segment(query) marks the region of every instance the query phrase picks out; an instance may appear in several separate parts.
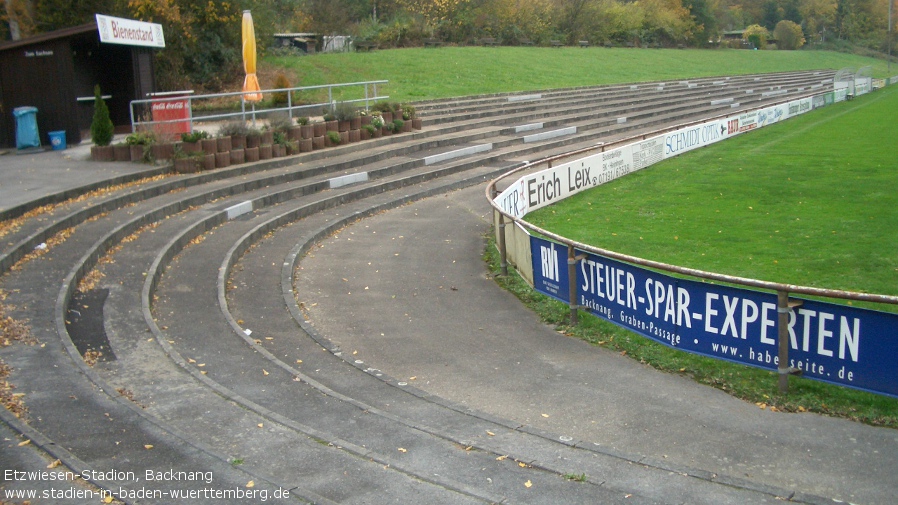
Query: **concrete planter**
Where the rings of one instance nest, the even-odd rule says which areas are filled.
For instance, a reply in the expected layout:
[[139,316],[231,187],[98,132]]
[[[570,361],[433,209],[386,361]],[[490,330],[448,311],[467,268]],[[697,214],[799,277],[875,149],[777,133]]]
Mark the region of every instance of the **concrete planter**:
[[206,154],[202,156],[202,160],[203,170],[212,170],[216,168],[216,154]]
[[202,144],[199,142],[181,142],[181,150],[186,153],[194,152],[198,152],[202,151]]
[[230,152],[230,164],[232,165],[243,164],[245,161],[245,149],[232,149]]
[[113,146],[91,146],[91,156],[92,160],[97,161],[101,161],[105,162],[114,160],[114,150]]
[[176,173],[181,174],[198,173],[203,167],[203,161],[202,157],[191,156],[183,158],[176,158],[173,162],[173,168]]
[[311,152],[313,149],[313,143],[312,139],[301,139],[299,142],[299,148],[300,152]]
[[214,154],[215,164],[215,168],[225,168],[230,166],[230,160],[231,160],[229,152],[219,152]]
[[221,153],[225,152],[229,152],[232,148],[232,141],[230,136],[226,136],[224,137],[220,137],[216,138],[217,146],[217,152]]
[[317,137],[313,137],[312,141],[313,145],[313,149],[316,150],[323,149],[325,146],[325,137],[321,136],[315,136]]
[[259,147],[253,147],[244,149],[245,157],[245,162],[250,163],[259,161]]
[[143,160],[144,150],[145,146],[141,145],[129,145],[130,156],[130,161],[135,162],[142,162]]
[[300,135],[301,139],[311,139],[313,136],[313,132],[314,128],[313,125],[300,125]]
[[218,150],[218,143],[217,139],[211,138],[213,139],[202,139],[201,142],[202,150],[207,154],[215,154]]
[[130,146],[123,144],[118,144],[113,146],[114,158],[115,161],[130,161],[131,159]]
[[151,155],[154,160],[167,160],[172,158],[174,153],[175,146],[176,145],[168,142],[153,144],[151,147]]
[[258,147],[259,153],[259,160],[267,160],[273,158],[273,146],[269,144],[265,144]]

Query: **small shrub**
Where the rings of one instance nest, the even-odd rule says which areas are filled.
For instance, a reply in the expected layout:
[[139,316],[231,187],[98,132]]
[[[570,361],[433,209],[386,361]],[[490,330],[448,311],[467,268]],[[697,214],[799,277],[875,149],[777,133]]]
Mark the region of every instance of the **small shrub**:
[[391,103],[386,101],[381,101],[376,103],[372,106],[372,110],[383,113],[393,113],[393,107]]
[[370,136],[374,136],[378,128],[379,128],[372,123],[370,124],[364,125],[363,124],[362,129],[368,132]]
[[113,138],[114,126],[110,117],[108,108],[102,98],[100,86],[96,85],[94,89],[95,93],[94,114],[91,126],[91,139],[94,144],[98,146],[109,146]]
[[374,126],[377,130],[384,127],[384,122],[383,117],[379,114],[374,114],[376,115],[372,116],[372,120],[370,124]]
[[288,115],[278,113],[280,114],[273,114],[269,120],[269,125],[268,123],[267,129],[274,131],[285,131],[292,126],[292,121]]
[[358,112],[356,107],[349,103],[345,102],[341,102],[336,105],[334,113],[335,118],[339,121],[349,121],[358,116]]
[[[285,90],[291,88],[291,84],[285,74],[279,73],[276,77],[274,85],[274,89],[281,89]],[[274,105],[288,105],[288,91],[279,91],[272,94],[272,100]]]
[[407,104],[402,106],[402,118],[407,121],[415,118],[416,110],[414,106]]
[[247,135],[249,130],[247,124],[243,121],[231,121],[221,125],[218,131],[218,136],[223,137],[237,135]]
[[341,136],[340,136],[339,132],[333,131],[328,131],[327,134],[328,139],[334,144],[340,144],[341,140]]
[[401,132],[404,125],[404,121],[400,119],[395,119],[392,123],[392,130],[395,132]]
[[145,131],[138,131],[127,136],[125,140],[125,144],[130,145],[141,145],[146,146],[154,144],[156,141],[156,137],[153,132]]
[[296,121],[298,125],[308,125],[309,123],[309,117],[303,116],[301,117],[296,118]]
[[183,133],[181,136],[181,140],[184,142],[198,142],[203,139],[209,138],[210,137],[208,133],[201,130],[197,130],[189,133]]
[[273,140],[274,144],[287,145],[287,136],[283,131],[277,130],[273,132]]

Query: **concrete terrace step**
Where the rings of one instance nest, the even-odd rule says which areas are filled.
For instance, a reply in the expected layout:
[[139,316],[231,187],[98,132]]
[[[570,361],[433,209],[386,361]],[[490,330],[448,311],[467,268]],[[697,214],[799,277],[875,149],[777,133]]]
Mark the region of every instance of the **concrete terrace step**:
[[[637,101],[616,98],[622,87],[598,93],[605,105],[585,106],[594,90],[577,90],[578,97],[555,94],[562,105],[520,106],[545,99],[532,96],[456,102],[455,108],[483,107],[484,119],[459,118],[429,125],[424,131],[234,169],[162,180],[64,205],[4,237],[2,289],[15,294],[16,317],[27,319],[44,347],[14,346],[0,350],[31,410],[28,427],[7,418],[7,422],[44,440],[46,449],[72,468],[145,468],[208,469],[214,472],[216,487],[243,488],[253,479],[258,489],[289,488],[296,499],[319,503],[366,503],[384,496],[429,503],[538,502],[679,503],[772,503],[789,491],[728,478],[723,486],[708,474],[600,449],[591,444],[480,413],[430,395],[371,368],[305,323],[293,297],[293,266],[321,238],[364,216],[485,180],[516,165],[516,159],[599,142],[637,129],[694,118],[731,108],[741,87],[712,105],[688,82],[663,87],[682,91],[672,95],[649,89]],[[14,261],[61,228],[72,233],[41,256],[7,272]],[[106,351],[93,369],[83,363],[77,336]],[[102,256],[95,287],[82,293],[99,298],[68,300]],[[819,76],[812,76],[762,98],[768,102],[789,95]],[[585,472],[591,477],[581,484],[564,478]],[[527,122],[555,114],[554,123]],[[134,488],[136,483],[116,481],[104,484]],[[169,499],[148,499],[140,503],[178,503]],[[87,319],[102,328],[83,332]],[[537,483],[537,496],[524,483]],[[626,122],[617,121],[623,111],[630,113]]]

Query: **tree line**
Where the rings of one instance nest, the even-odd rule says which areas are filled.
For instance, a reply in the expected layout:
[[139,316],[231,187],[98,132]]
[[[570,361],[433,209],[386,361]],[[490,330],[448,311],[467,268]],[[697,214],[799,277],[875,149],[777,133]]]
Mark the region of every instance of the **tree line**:
[[8,40],[90,22],[99,13],[161,23],[165,29],[167,48],[156,56],[161,84],[174,88],[190,83],[209,90],[219,89],[240,72],[240,19],[242,10],[252,10],[261,51],[275,32],[309,32],[334,35],[349,35],[375,43],[382,48],[420,46],[426,38],[453,44],[469,44],[483,38],[493,38],[506,45],[529,44],[546,45],[555,40],[570,46],[587,39],[592,45],[655,47],[717,47],[735,32],[746,31],[750,47],[766,48],[774,40],[780,49],[795,49],[805,44],[830,48],[851,48],[886,53],[889,47],[888,14],[890,0],[421,0],[192,0],[5,0],[5,10],[0,10],[0,39]]

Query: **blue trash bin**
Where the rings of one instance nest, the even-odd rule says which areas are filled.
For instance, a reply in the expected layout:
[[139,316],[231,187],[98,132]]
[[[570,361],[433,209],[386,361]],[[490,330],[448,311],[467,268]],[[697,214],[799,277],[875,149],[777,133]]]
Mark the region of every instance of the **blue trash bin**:
[[48,132],[50,143],[53,150],[65,150],[67,147],[66,137],[66,133],[65,129],[60,131],[54,131]]
[[36,114],[38,110],[36,107],[25,106],[19,107],[13,109],[13,114],[16,119],[16,144],[18,149],[23,149],[35,147],[40,147],[40,138],[36,118]]

